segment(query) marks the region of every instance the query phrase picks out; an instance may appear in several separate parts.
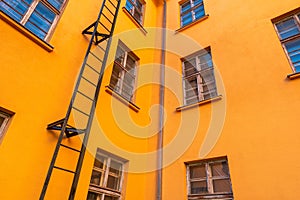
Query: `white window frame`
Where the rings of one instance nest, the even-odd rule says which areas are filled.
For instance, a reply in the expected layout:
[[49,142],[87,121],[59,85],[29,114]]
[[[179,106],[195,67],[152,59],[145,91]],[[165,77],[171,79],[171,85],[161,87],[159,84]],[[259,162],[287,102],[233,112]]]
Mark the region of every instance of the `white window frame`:
[[[300,42],[300,33],[297,34],[293,36],[283,39],[281,37],[276,25],[291,18],[293,18],[296,23],[296,27],[297,25],[299,32],[300,30],[300,19],[299,14],[300,16],[300,11],[296,12],[292,12],[291,14],[285,14],[285,16],[283,19],[277,20],[273,20],[273,24],[280,41],[286,55],[290,64],[291,68],[294,73],[296,73],[296,68],[295,70],[294,64],[291,59],[285,45],[290,42],[299,40]],[[300,8],[299,9],[296,10],[299,10]]]
[[[105,196],[112,196],[118,199],[118,200],[122,200],[122,189],[124,181],[124,177],[125,173],[124,174],[125,166],[127,160],[121,158],[110,153],[104,151],[98,148],[97,153],[98,155],[104,157],[105,159],[104,164],[103,162],[104,168],[105,169],[101,169],[95,166],[93,166],[93,171],[100,172],[102,173],[99,185],[97,184],[90,183],[89,189],[89,193],[93,193],[98,195],[96,200],[104,200]],[[110,172],[109,170],[112,161],[113,161],[121,165],[121,171],[119,184],[117,190],[112,189],[107,187],[108,178],[109,174],[111,176],[115,176],[114,173]]]
[[[33,2],[29,5],[28,9],[25,13],[22,18],[19,22],[23,27],[31,32],[35,35],[31,30],[25,27],[26,22],[27,22],[32,14],[39,3],[40,2],[50,10],[56,15],[46,35],[44,39],[41,38],[37,36],[39,38],[42,40],[46,41],[50,41],[49,40],[53,33],[54,29],[56,26],[58,21],[61,16],[64,9],[66,5],[68,0],[64,0],[59,10],[57,9],[53,6],[46,0],[33,0]],[[7,5],[8,4],[4,3],[5,4]],[[9,15],[8,16],[11,18]],[[22,1],[24,0],[20,0]]]
[[[129,49],[125,44],[120,41],[119,42],[116,53],[116,59],[115,57],[113,71],[116,64],[120,69],[121,67],[121,73],[118,78],[118,81],[116,85],[118,87],[113,87],[111,84],[111,80],[109,85],[111,88],[111,89],[126,99],[127,101],[132,102],[134,98],[134,91],[136,87],[137,75],[137,69],[139,58],[131,51]],[[133,66],[131,70],[134,70],[132,71],[133,73],[129,75],[131,76],[132,74],[133,78],[132,85],[131,84],[132,90],[130,95],[130,99],[127,98],[123,95],[122,95],[124,84],[126,84],[124,80],[125,80],[125,73],[129,73],[129,72],[126,68],[128,55],[129,56],[135,61],[134,64],[134,68]],[[117,59],[117,53],[119,47],[124,53],[125,54],[124,57],[123,63],[121,64],[116,61]],[[113,72],[112,70],[112,74],[111,76],[113,76]],[[112,77],[111,78],[112,81]]]
[[[232,188],[230,174],[229,172],[229,176],[220,177],[216,178],[212,176],[212,174],[211,165],[215,163],[222,162],[226,162],[229,171],[229,169],[227,157],[219,157],[221,158],[217,158],[202,160],[198,161],[186,162],[186,174],[187,182],[188,200],[199,200],[203,199],[222,200],[232,200],[234,199],[232,191]],[[223,179],[229,179],[231,192],[214,192],[213,180],[221,180]],[[206,177],[207,178],[199,179],[194,179],[190,178],[190,167],[197,166],[199,165],[205,165]],[[208,192],[209,193],[205,193],[193,194],[191,192],[191,182],[193,182],[194,181],[206,181]]]
[[[196,76],[197,82],[197,89],[198,95],[197,97],[199,102],[206,100],[211,99],[218,96],[218,94],[215,76],[214,73],[214,66],[211,68],[207,68],[201,69],[201,66],[199,65],[201,62],[199,58],[202,55],[208,54],[211,56],[210,48],[206,48],[206,49],[198,51],[199,52],[193,53],[193,54],[181,59],[182,61],[182,73],[183,89],[183,93],[184,105],[187,105],[192,104],[187,102],[190,99],[187,99],[186,94],[187,87],[191,89],[189,85],[190,83],[186,80],[190,77]],[[209,98],[205,99],[203,93],[203,88],[205,84],[202,83],[201,72],[201,70],[205,70],[204,71],[208,70],[212,70],[213,79],[210,84],[214,84],[215,87],[214,88],[216,95],[212,96]],[[196,67],[195,65],[197,71],[194,73],[190,75],[186,76],[185,73],[185,66],[183,62],[194,59],[196,60]],[[212,64],[213,63],[212,61],[212,57],[211,60]]]

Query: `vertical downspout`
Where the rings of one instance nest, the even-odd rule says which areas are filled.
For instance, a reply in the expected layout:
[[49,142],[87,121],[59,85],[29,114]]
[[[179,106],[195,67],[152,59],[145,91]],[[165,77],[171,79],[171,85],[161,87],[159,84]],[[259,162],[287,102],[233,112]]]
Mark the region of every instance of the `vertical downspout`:
[[157,181],[156,187],[157,185],[156,192],[156,200],[162,200],[162,184],[163,156],[163,134],[164,128],[163,130],[164,122],[164,105],[165,85],[165,59],[166,39],[166,15],[167,9],[166,0],[163,0],[163,9],[162,30],[162,34],[161,55],[160,77],[159,100],[159,106],[160,104],[159,111],[159,124],[158,141],[157,162],[158,171],[157,172]]

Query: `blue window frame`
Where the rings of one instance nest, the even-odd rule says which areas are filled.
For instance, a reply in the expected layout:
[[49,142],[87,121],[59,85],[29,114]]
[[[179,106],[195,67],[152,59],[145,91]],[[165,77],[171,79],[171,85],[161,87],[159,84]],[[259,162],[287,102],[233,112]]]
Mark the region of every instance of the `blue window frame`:
[[275,25],[278,35],[287,55],[292,66],[292,68],[295,73],[300,72],[300,13],[298,13],[290,16],[280,21],[275,23]]
[[57,20],[57,17],[60,16],[62,8],[66,0],[2,0],[0,3],[0,10],[7,15],[22,25],[29,30],[38,37],[43,40],[47,40]]
[[191,23],[196,20],[202,18],[204,15],[205,17],[205,12],[204,7],[203,0],[190,0],[186,1],[180,5],[181,21],[181,27],[185,26]]

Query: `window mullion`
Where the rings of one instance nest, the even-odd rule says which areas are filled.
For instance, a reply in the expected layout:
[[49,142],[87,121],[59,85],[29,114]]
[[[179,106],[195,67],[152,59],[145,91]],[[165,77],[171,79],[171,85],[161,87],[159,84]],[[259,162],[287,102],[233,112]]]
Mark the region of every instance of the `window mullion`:
[[207,164],[206,162],[207,181],[207,185],[209,194],[210,193],[214,193],[213,184],[212,176],[211,167],[208,162]]
[[29,5],[28,11],[24,15],[20,22],[22,25],[26,25],[25,24],[28,20],[31,15],[34,11],[36,7],[39,2],[39,0],[34,0],[30,6]]
[[297,27],[300,32],[300,20],[298,16],[296,15],[298,14],[294,15],[293,17],[296,22]]
[[106,163],[105,168],[106,166],[104,176],[103,187],[107,187],[107,184],[109,172],[110,163],[111,159],[109,158],[106,159]]
[[[200,65],[200,60],[198,56],[195,57],[196,67],[197,72],[198,70],[197,75],[197,85],[198,95],[198,99],[199,101],[204,100],[204,96],[201,94],[203,94],[202,91],[203,93],[202,80],[201,73],[198,72],[201,70]],[[199,66],[198,64],[199,62]]]

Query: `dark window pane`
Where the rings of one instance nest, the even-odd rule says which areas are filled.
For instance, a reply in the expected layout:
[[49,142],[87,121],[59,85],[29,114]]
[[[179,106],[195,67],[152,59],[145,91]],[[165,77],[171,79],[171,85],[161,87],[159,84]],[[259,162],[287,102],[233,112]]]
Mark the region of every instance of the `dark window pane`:
[[198,178],[206,178],[206,168],[204,164],[203,165],[191,166],[190,167],[190,177],[191,179]]
[[119,93],[120,87],[120,80],[122,72],[122,68],[117,64],[116,63],[113,67],[112,75],[110,81],[110,85],[114,91],[118,91]]
[[300,71],[299,70],[300,56],[300,39],[296,40],[294,40],[285,44],[285,46],[287,50],[289,56],[295,68],[296,72]]
[[112,160],[111,159],[110,167],[109,171],[112,173],[117,174],[119,175],[121,171],[122,167],[122,164],[114,161]]
[[38,27],[34,25],[30,22],[27,22],[25,25],[25,27],[32,31],[35,35],[42,39],[44,39],[46,35],[46,33],[45,33],[38,28],[36,28]]
[[107,186],[107,187],[111,189],[118,190],[119,188],[119,178],[109,175],[108,177]]
[[96,158],[94,162],[94,166],[99,168],[104,169],[104,165],[105,157],[102,156],[98,154],[97,153]]
[[299,34],[300,32],[298,28],[294,19],[293,17],[282,22],[276,24],[276,26],[280,35],[281,39],[285,39],[292,36]]
[[195,6],[202,3],[204,1],[200,0],[194,0],[193,3],[194,1],[194,6]]
[[5,118],[0,116],[0,127],[1,127],[5,119]]
[[191,182],[191,194],[195,194],[208,193],[208,190],[206,181],[198,181],[196,182]]
[[197,72],[196,63],[196,59],[191,59],[189,60],[184,62],[184,76],[188,76],[193,74]]
[[99,196],[97,194],[92,192],[88,192],[87,200],[97,200],[97,196]]
[[92,175],[90,183],[93,184],[100,185],[100,184],[102,173],[97,171],[94,171],[93,170]]
[[231,192],[231,188],[230,181],[229,179],[224,179],[220,180],[214,180],[213,183],[214,192],[216,193],[219,192]]
[[229,171],[228,166],[226,161],[222,161],[224,162],[220,162],[212,163],[210,164],[212,173],[212,176],[223,176],[228,177],[229,175]]
[[114,197],[105,195],[104,200],[118,200],[119,198],[118,197]]

